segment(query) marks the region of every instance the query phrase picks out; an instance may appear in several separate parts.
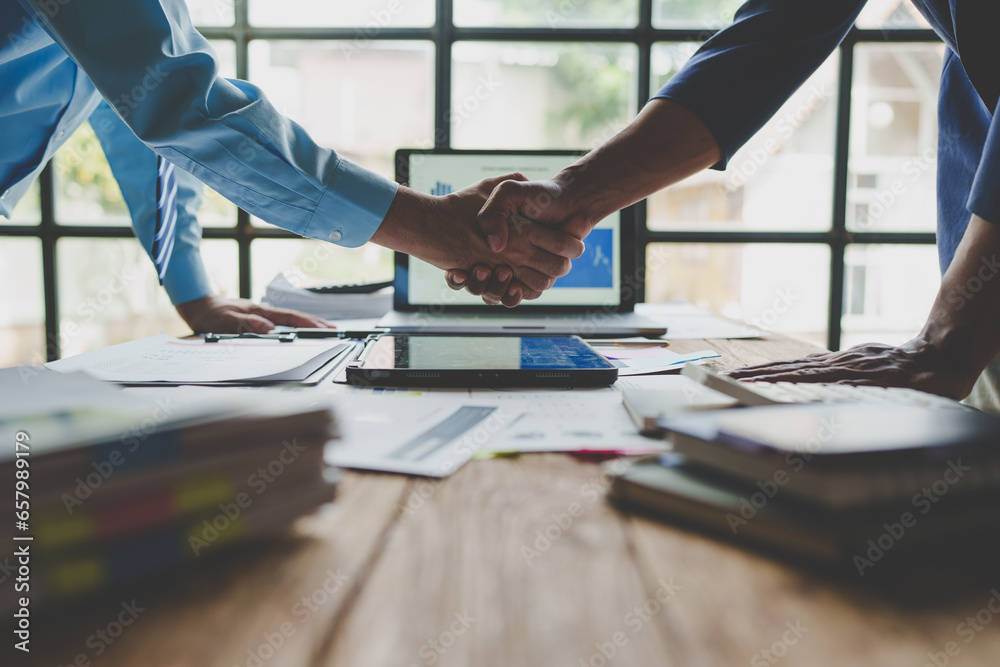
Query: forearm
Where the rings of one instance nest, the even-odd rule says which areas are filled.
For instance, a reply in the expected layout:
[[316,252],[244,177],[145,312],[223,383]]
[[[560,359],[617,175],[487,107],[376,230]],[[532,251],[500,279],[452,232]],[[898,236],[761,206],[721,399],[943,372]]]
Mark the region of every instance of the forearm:
[[970,388],[985,367],[1000,351],[1000,227],[974,215],[946,273],[926,324],[919,337],[941,355],[944,363],[953,364]]
[[608,215],[715,164],[720,159],[720,150],[708,128],[692,113],[671,100],[655,99],[650,101],[631,124],[610,140],[558,174],[553,179],[568,191],[580,205],[584,217],[593,225]]

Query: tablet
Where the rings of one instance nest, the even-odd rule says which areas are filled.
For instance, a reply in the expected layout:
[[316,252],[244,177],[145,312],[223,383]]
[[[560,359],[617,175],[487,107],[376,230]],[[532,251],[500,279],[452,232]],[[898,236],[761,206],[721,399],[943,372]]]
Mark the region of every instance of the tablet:
[[577,336],[544,336],[428,335],[384,334],[370,341],[358,359],[348,365],[346,372],[347,382],[364,386],[491,387],[560,387],[607,386],[616,382],[618,369]]

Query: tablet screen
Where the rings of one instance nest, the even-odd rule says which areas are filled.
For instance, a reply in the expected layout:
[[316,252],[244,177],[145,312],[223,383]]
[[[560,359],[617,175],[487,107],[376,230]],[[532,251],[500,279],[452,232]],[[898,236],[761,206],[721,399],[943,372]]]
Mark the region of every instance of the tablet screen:
[[576,337],[437,336],[382,335],[376,342],[363,364],[363,369],[462,370],[598,369],[614,368],[609,362]]

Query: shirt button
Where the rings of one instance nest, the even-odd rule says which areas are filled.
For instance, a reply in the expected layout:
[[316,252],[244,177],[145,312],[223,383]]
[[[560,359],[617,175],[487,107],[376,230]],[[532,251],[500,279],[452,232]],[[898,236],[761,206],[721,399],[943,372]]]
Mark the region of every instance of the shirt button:
[[328,237],[331,242],[335,243],[341,240],[342,234],[339,230],[330,232]]
[[56,140],[62,140],[65,135],[65,131],[59,131],[56,136]]

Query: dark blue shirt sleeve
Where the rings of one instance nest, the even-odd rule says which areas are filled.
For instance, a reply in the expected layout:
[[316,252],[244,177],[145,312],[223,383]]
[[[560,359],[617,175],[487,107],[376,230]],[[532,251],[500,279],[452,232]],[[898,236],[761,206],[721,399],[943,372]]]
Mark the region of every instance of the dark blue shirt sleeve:
[[721,149],[722,159],[714,168],[723,169],[739,148],[751,138],[837,47],[851,29],[866,0],[748,0],[736,13],[734,23],[708,40],[681,70],[653,97],[671,99],[692,112],[707,126]]
[[975,177],[967,206],[970,211],[987,221],[996,224],[1000,224],[1000,124],[994,108],[985,144]]

